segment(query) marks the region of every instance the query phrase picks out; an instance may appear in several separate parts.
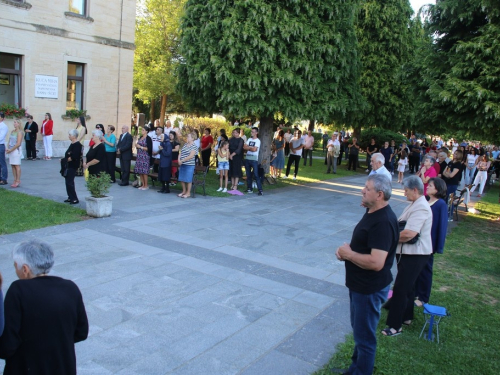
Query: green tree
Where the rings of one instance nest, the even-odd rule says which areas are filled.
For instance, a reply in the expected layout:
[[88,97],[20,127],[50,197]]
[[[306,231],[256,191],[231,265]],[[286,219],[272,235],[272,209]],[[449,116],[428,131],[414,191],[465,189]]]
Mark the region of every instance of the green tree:
[[363,97],[366,103],[363,111],[353,113],[354,117],[346,118],[347,125],[355,128],[355,133],[359,136],[360,128],[379,127],[399,131],[409,126],[411,115],[409,117],[411,104],[409,87],[404,78],[405,74],[404,65],[411,61],[414,42],[414,33],[411,28],[413,11],[408,0],[361,0],[357,16],[356,27],[356,33],[359,45],[359,53],[361,64],[360,86]]
[[321,120],[344,117],[348,111],[356,111],[360,104],[358,84],[358,63],[354,22],[356,0],[334,1],[307,1],[285,0],[280,1],[248,0],[220,1],[212,0],[188,0],[186,4],[186,14],[182,24],[182,51],[183,62],[179,67],[179,88],[192,105],[210,112],[221,112],[234,117],[259,116],[263,158],[269,157],[273,117],[278,112],[286,118],[307,118]]
[[136,22],[136,48],[134,58],[134,87],[138,90],[136,97],[146,103],[151,103],[151,109],[150,120],[154,120],[154,98],[161,98],[160,119],[164,119],[169,95],[174,94],[177,80],[175,73],[179,59],[179,46],[180,40],[179,33],[180,21],[186,0],[145,0],[138,4],[138,16]]
[[471,139],[487,140],[495,142],[500,141],[500,2],[491,0],[438,0],[435,5],[428,7],[426,27],[430,43],[425,47],[420,66],[420,80],[422,84],[419,91],[420,98],[419,115],[420,123],[441,133],[455,132],[466,135]]

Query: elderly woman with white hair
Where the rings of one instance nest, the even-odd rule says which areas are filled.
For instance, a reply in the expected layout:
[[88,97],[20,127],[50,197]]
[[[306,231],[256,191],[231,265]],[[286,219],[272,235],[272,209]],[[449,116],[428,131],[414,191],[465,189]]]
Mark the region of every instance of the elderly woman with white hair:
[[79,203],[75,188],[75,177],[80,166],[80,162],[83,150],[83,145],[78,141],[79,133],[77,129],[72,129],[68,132],[68,136],[71,143],[66,152],[63,160],[66,162],[65,167],[61,172],[65,179],[66,189],[68,197],[65,201],[66,203],[75,204]]
[[391,336],[399,335],[402,331],[402,324],[408,325],[412,323],[415,295],[415,283],[422,270],[426,265],[433,251],[431,235],[432,221],[432,212],[429,204],[424,195],[424,188],[422,180],[416,176],[411,176],[403,180],[405,195],[410,203],[405,209],[399,218],[400,229],[404,228],[400,233],[399,244],[396,251],[396,257],[398,265],[398,271],[393,290],[393,294],[388,306],[389,312],[386,323],[388,327],[383,330],[382,335]]
[[86,160],[83,165],[84,169],[88,169],[90,175],[98,176],[102,171],[106,172],[107,168],[106,161],[106,154],[105,145],[103,142],[104,136],[101,130],[93,130],[92,133],[92,140],[94,143],[90,148],[86,156]]
[[72,281],[48,275],[54,263],[54,254],[49,244],[36,240],[20,243],[13,251],[14,268],[19,279],[13,282],[5,295],[5,328],[0,340],[0,357],[6,360],[3,374],[76,374],[76,358],[74,344],[87,338],[89,326],[84,304],[80,290]]

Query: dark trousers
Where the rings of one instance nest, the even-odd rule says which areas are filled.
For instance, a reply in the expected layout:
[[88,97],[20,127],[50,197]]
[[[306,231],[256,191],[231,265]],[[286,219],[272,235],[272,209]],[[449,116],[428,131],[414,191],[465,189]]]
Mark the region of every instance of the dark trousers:
[[418,171],[420,162],[420,155],[415,156],[411,155],[410,154],[409,161],[409,165],[410,173],[413,173]]
[[106,152],[106,172],[110,175],[112,182],[116,182],[115,174],[116,158],[116,152]]
[[433,264],[434,258],[433,254],[432,254],[423,268],[420,274],[417,279],[415,287],[415,293],[419,300],[424,303],[428,303],[430,299],[431,290],[432,286],[433,268]]
[[339,156],[338,159],[337,164],[340,165],[341,165],[342,159],[344,153],[345,152],[341,151]]
[[371,172],[372,168],[371,164],[371,160],[372,156],[367,153],[366,156],[367,169]]
[[286,172],[286,176],[288,176],[290,172],[290,170],[292,163],[295,163],[295,167],[294,176],[296,177],[298,173],[300,160],[301,156],[297,155],[290,155],[288,160]]
[[78,199],[75,188],[75,184],[74,181],[76,173],[76,170],[71,168],[67,168],[67,173],[65,177],[65,184],[68,197],[69,201],[77,201]]
[[358,154],[353,154],[355,155],[349,154],[348,165],[348,170],[351,170],[351,166],[353,170],[356,171],[356,169],[358,162]]
[[120,154],[120,158],[121,178],[121,183],[127,185],[129,184],[131,161],[130,159],[124,159]]
[[290,146],[288,142],[287,143],[286,141],[284,150],[285,156],[288,156],[290,153]]
[[422,270],[426,264],[430,255],[405,255],[403,254],[398,264],[398,271],[394,285],[389,312],[386,323],[389,328],[400,329],[404,321],[413,319],[415,292],[415,283]]
[[32,158],[35,159],[36,157],[36,139],[37,138],[33,139],[35,137],[31,136],[30,139],[31,140],[26,140],[26,147],[27,157],[28,159]]
[[210,164],[211,148],[204,150],[201,153],[202,161],[202,165],[208,167]]
[[247,179],[247,189],[249,190],[253,190],[252,185],[252,178],[254,178],[257,184],[258,190],[260,193],[263,189],[262,188],[262,184],[261,180],[259,176],[259,169],[258,165],[259,165],[257,160],[251,160],[245,159],[245,168]]
[[352,358],[352,362],[347,373],[354,375],[361,375],[372,374],[374,367],[377,341],[376,334],[377,327],[380,317],[381,304],[386,300],[390,286],[390,284],[380,291],[370,294],[362,294],[349,290],[350,304],[350,318],[355,344]]
[[308,155],[309,155],[310,165],[311,167],[312,165],[312,149],[303,149],[303,152],[302,156],[304,159],[304,166],[306,166],[307,162]]

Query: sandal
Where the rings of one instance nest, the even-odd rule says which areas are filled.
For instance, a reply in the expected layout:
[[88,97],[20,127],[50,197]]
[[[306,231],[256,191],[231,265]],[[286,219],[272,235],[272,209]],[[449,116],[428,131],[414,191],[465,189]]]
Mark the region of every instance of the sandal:
[[417,307],[422,307],[426,304],[425,303],[417,299],[417,300],[414,301],[414,306]]
[[182,198],[183,196],[183,194],[181,193],[177,195],[177,196]]
[[410,326],[412,324],[412,320],[407,320],[402,323],[402,324],[406,326]]
[[396,336],[402,333],[402,332],[401,328],[399,331],[393,330],[396,332],[393,332],[391,328],[387,327],[381,331],[382,335],[389,337]]
[[188,195],[182,195],[181,198],[190,198],[190,196]]

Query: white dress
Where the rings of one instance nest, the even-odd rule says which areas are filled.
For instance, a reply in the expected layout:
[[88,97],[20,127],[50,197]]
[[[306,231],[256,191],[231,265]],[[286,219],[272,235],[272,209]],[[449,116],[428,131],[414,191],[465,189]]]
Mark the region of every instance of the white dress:
[[[12,165],[21,165],[21,147],[18,147],[17,149],[8,154],[9,158],[9,164]],[[11,133],[9,140],[9,149],[15,146],[17,142],[17,133],[13,134]]]
[[398,163],[398,169],[397,167],[398,172],[405,172],[405,168],[408,163],[408,159],[406,158],[404,159],[400,159]]

